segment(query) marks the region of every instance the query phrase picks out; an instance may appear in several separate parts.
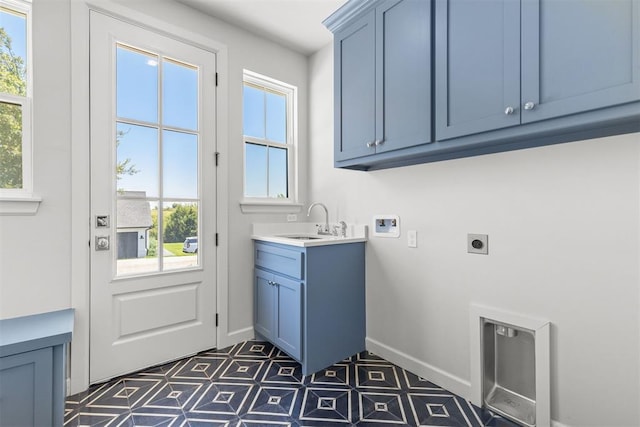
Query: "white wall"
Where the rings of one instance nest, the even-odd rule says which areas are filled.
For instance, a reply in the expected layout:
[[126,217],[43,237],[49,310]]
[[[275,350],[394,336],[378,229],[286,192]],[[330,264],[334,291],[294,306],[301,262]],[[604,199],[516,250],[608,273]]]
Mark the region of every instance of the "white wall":
[[[552,419],[573,426],[627,426],[639,424],[639,273],[640,133],[373,172],[362,172],[333,169],[332,46],[328,46],[310,58],[310,198],[327,203],[333,220],[370,223],[373,214],[398,214],[402,220],[400,239],[371,238],[367,245],[367,333],[369,344],[388,352],[395,361],[420,367],[422,373],[468,396],[470,372],[469,304],[477,303],[551,321]],[[485,233],[489,235],[489,256],[466,254],[466,233]],[[418,249],[407,248],[407,230],[418,230]]]
[[36,216],[0,216],[0,319],[67,308],[71,302],[70,267],[71,146],[70,109],[71,83],[69,76],[70,45],[69,5],[67,1],[35,1],[33,5],[34,96],[33,113],[34,192],[43,198]]

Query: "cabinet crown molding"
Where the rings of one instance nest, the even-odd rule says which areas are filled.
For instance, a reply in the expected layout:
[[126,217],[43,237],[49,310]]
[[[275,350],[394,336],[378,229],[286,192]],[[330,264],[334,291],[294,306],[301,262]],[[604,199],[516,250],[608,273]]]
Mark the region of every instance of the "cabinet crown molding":
[[324,20],[323,25],[333,33],[334,33],[350,22],[355,17],[376,7],[381,2],[378,0],[374,1],[368,0],[350,0]]

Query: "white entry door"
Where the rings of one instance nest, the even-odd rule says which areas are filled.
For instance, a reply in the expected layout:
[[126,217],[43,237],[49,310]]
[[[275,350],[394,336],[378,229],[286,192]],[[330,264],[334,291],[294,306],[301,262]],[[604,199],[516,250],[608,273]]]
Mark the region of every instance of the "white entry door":
[[90,14],[91,211],[92,215],[91,272],[90,381],[94,383],[214,347],[216,343],[215,311],[216,305],[216,258],[215,235],[216,198],[215,149],[215,84],[216,58],[214,53],[95,12]]

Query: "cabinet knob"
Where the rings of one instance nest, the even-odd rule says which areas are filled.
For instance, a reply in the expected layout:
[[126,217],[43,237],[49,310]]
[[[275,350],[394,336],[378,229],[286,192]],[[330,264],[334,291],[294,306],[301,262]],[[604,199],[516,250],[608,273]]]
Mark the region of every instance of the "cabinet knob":
[[384,140],[376,140],[374,144],[376,146],[378,146],[384,144]]
[[504,110],[505,115],[512,115],[514,112],[515,111],[513,107],[509,106],[505,109],[505,112]]
[[531,110],[535,107],[535,103],[533,102],[528,102],[524,104],[524,109],[527,110]]
[[376,144],[376,142],[372,141],[371,142],[367,142],[366,145],[369,148],[374,147]]

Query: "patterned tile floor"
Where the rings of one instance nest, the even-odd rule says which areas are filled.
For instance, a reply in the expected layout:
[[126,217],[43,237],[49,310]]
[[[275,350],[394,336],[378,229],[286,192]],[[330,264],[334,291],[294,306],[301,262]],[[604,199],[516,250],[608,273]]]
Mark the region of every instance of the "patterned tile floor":
[[300,365],[269,343],[249,341],[224,349],[204,352],[192,357],[162,365],[91,387],[87,391],[67,398],[64,426],[164,426],[187,427],[205,426],[252,427],[263,426],[322,427],[355,425],[360,426],[516,426],[510,422],[474,406],[469,402],[368,352],[357,354],[313,375],[302,376]]

